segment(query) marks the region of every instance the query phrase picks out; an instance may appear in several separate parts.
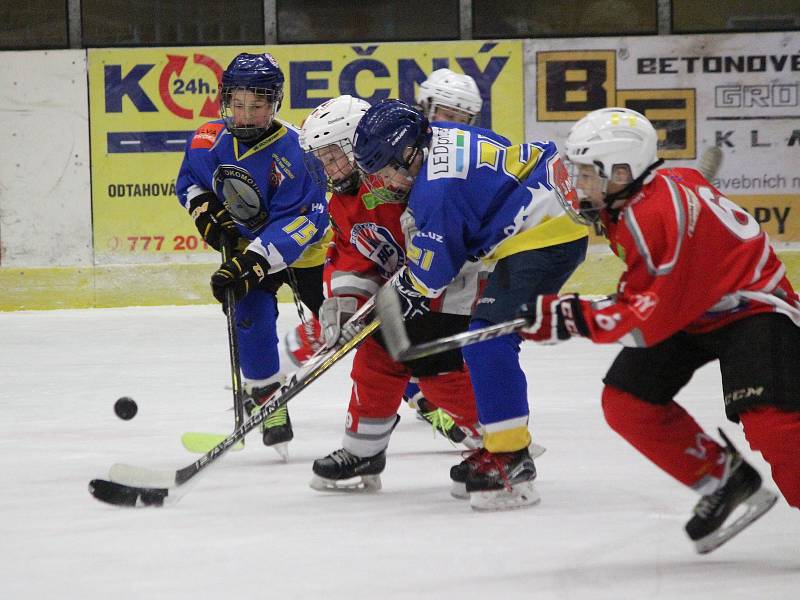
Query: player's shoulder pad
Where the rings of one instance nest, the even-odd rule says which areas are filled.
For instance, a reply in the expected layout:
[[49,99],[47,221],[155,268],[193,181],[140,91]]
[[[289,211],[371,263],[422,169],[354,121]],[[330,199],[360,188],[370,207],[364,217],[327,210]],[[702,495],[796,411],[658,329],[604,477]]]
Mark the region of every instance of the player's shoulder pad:
[[191,142],[190,147],[192,149],[208,149],[212,147],[220,134],[225,127],[224,123],[220,121],[215,121],[206,123],[196,130]]

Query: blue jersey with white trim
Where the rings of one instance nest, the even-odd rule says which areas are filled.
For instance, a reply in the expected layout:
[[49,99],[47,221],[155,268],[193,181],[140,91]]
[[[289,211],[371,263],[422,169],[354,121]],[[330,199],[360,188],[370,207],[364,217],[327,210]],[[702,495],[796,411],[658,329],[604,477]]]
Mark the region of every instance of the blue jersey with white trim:
[[325,192],[313,180],[305,168],[297,130],[277,121],[266,138],[251,146],[242,143],[229,133],[220,119],[203,125],[189,141],[176,183],[176,192],[181,203],[187,209],[191,200],[200,194],[212,192],[224,203],[237,225],[242,236],[253,241],[248,248],[259,252],[268,260],[271,272],[277,271],[295,262],[307,248],[323,238],[329,222]]
[[[545,247],[587,236],[587,229],[571,222],[558,200],[558,187],[565,174],[553,142],[536,142],[514,145],[497,133],[476,127],[437,122],[433,127],[433,137],[429,151],[409,195],[409,209],[413,214],[418,231],[410,241],[407,251],[412,281],[422,294],[437,297],[467,261],[490,256],[502,246],[506,248],[502,256],[538,247]],[[523,242],[515,245],[515,237]]]

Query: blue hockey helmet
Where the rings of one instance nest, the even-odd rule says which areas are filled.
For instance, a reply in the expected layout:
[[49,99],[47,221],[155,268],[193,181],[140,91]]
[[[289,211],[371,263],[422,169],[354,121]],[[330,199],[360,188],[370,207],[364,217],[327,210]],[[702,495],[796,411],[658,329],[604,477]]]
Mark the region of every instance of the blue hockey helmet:
[[390,164],[408,169],[409,163],[405,149],[412,148],[412,156],[429,147],[432,137],[432,132],[427,118],[417,109],[401,100],[387,99],[372,106],[363,116],[356,129],[354,139],[354,157],[360,169],[367,174],[373,174]]
[[221,76],[221,115],[232,135],[244,141],[252,141],[263,135],[270,126],[280,106],[283,95],[284,76],[276,59],[269,53],[254,54],[242,53],[233,59]]

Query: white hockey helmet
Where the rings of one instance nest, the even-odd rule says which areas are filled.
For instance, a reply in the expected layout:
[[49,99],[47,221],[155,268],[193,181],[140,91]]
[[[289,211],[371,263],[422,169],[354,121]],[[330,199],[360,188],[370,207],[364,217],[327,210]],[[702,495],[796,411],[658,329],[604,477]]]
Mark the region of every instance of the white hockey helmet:
[[600,176],[609,177],[615,165],[628,165],[633,179],[637,179],[649,169],[657,160],[657,146],[658,134],[648,119],[636,111],[626,108],[611,107],[593,111],[575,123],[568,135],[565,146],[565,153],[569,161],[575,164],[584,164],[597,166]]
[[421,84],[417,93],[416,101],[428,119],[432,120],[438,106],[463,113],[470,123],[474,123],[481,110],[483,103],[478,86],[472,77],[458,73],[446,68],[442,68],[432,72],[428,78]]
[[[593,167],[601,182],[601,193],[604,197],[602,205],[607,209],[619,209],[642,185],[652,179],[654,169],[661,164],[657,157],[658,134],[646,116],[627,108],[611,107],[592,111],[573,125],[566,140],[565,147],[566,161],[574,187],[578,188],[578,165],[588,165]],[[578,206],[572,205],[570,214],[582,223],[596,220],[601,207],[586,200],[578,189]],[[629,172],[629,184],[614,193],[607,193],[608,183],[613,173],[625,166]]]
[[[370,107],[369,103],[361,99],[348,95],[343,95],[336,98],[326,101],[311,112],[302,125],[299,137],[299,144],[305,153],[304,157],[307,169],[318,184],[325,184],[329,191],[339,192],[352,191],[357,188],[359,178],[353,157],[353,139],[356,128],[362,116]],[[318,158],[325,152],[319,152],[330,147],[339,147],[346,158],[347,166],[339,166],[339,174],[331,173],[332,168],[324,166]]]
[[369,103],[361,99],[348,95],[343,95],[325,102],[312,111],[305,120],[301,128],[299,142],[302,149],[307,152],[320,149],[326,146],[337,143],[341,146],[346,145],[349,149],[348,158],[352,159],[352,142],[356,127],[362,116],[370,107]]

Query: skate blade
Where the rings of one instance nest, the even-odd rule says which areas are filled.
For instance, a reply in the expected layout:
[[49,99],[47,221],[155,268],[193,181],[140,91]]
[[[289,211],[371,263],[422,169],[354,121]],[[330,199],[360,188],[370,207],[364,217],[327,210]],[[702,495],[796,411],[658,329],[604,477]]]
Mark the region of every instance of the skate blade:
[[455,481],[451,481],[451,486],[450,493],[452,497],[461,500],[466,500],[470,498],[470,494],[466,490],[466,483],[460,483]]
[[463,441],[461,443],[469,449],[474,451],[483,447],[483,440],[482,436],[474,436],[467,434]]
[[329,492],[362,493],[373,493],[379,491],[382,487],[381,479],[379,475],[369,475],[361,476],[357,479],[353,478],[345,480],[334,480],[323,478],[315,474],[309,484],[311,488],[318,491]]
[[267,446],[275,450],[284,463],[289,461],[289,452],[288,450],[289,442],[281,442]]
[[695,541],[696,551],[700,554],[707,554],[724,544],[762,516],[776,504],[778,497],[772,492],[762,488],[757,491],[742,503],[746,510],[742,515],[728,525],[720,528],[705,537]]
[[537,458],[546,452],[546,447],[539,445],[532,441],[528,448],[529,453],[532,459],[536,459]]
[[523,508],[540,504],[541,498],[532,481],[519,483],[514,485],[511,492],[505,489],[500,490],[482,491],[475,491],[470,493],[470,505],[473,510],[483,512],[509,510]]

